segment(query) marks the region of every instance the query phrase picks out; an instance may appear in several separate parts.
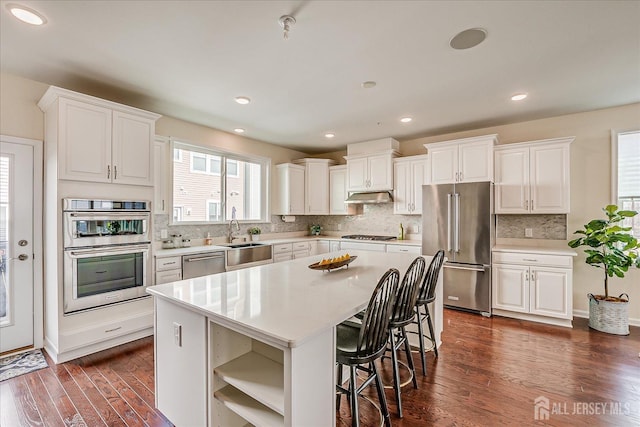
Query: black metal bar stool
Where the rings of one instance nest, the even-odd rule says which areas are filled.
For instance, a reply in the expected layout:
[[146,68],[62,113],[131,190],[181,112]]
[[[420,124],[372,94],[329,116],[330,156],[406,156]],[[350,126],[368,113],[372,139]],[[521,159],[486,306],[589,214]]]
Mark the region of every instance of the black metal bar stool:
[[[429,309],[428,304],[435,300],[435,292],[439,275],[444,259],[444,250],[439,250],[432,259],[424,277],[415,305],[416,318],[416,322],[418,326],[418,331],[423,375],[426,375],[426,358],[424,342],[425,338],[429,339],[432,343],[434,351],[435,357],[438,357],[437,341],[435,337],[432,320]],[[425,335],[423,329],[423,322],[427,320],[430,336]],[[421,308],[424,308],[424,315],[421,311]]]
[[[338,373],[337,392],[348,395],[352,416],[352,426],[359,427],[358,396],[362,390],[375,381],[382,414],[386,427],[391,426],[383,385],[375,366],[374,361],[382,356],[386,348],[389,330],[389,322],[399,282],[399,273],[397,269],[389,269],[379,281],[372,295],[362,320],[361,324],[350,322],[343,322],[337,326],[336,341],[336,358],[338,365]],[[342,388],[342,364],[350,367],[349,389]],[[358,387],[356,381],[356,370],[369,374],[363,383]],[[336,405],[339,409],[340,394],[338,394]],[[368,364],[368,368],[360,365]]]
[[411,323],[416,315],[414,309],[417,300],[420,283],[424,273],[426,262],[423,257],[417,257],[411,264],[405,273],[397,292],[389,325],[389,344],[393,366],[394,388],[399,418],[403,417],[401,401],[401,388],[399,371],[397,350],[404,346],[414,388],[418,388],[417,380],[409,343],[405,327]]

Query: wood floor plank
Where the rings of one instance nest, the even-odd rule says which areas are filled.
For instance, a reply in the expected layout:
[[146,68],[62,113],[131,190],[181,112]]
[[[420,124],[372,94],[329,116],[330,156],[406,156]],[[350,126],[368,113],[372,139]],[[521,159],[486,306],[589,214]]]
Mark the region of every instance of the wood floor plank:
[[25,379],[35,403],[42,418],[43,424],[46,426],[57,427],[59,426],[64,427],[64,423],[55,405],[41,379],[38,371],[37,371],[24,375]]
[[[402,390],[404,419],[397,419],[393,390],[385,390],[393,427],[456,426],[471,427],[482,426],[600,426],[615,427],[640,426],[640,328],[632,327],[630,336],[620,337],[589,330],[585,319],[575,319],[572,329],[496,317],[489,318],[445,309],[445,326],[438,360],[430,352],[427,356],[428,373],[424,377],[418,367],[418,390],[407,384]],[[53,365],[48,369],[1,382],[2,402],[13,402],[16,410],[7,416],[25,426],[47,426],[53,404],[61,414],[70,414],[69,401],[73,404],[88,426],[172,426],[154,407],[153,337],[149,337],[59,365]],[[379,421],[377,410],[361,398],[361,423],[362,427],[376,425]],[[549,400],[551,413],[548,420],[534,420],[534,400],[541,396]],[[336,421],[338,427],[350,426],[350,414],[347,401],[344,397]],[[595,404],[618,404],[618,412],[590,413]],[[374,387],[370,387],[363,393],[375,403],[377,399]],[[414,364],[420,366],[419,354],[413,353]],[[53,426],[63,422],[60,415]],[[33,393],[47,397],[34,398]]]
[[63,364],[76,383],[99,414],[104,423],[109,426],[120,427],[126,427],[125,423],[103,395],[99,391],[81,367],[77,364],[78,360],[76,360]]
[[38,370],[38,374],[48,393],[65,426],[73,426],[82,425],[84,421],[74,405],[69,398],[66,392],[51,369]]
[[11,390],[11,386],[8,381],[0,382],[0,426],[21,426],[20,419],[21,417],[18,412],[19,407],[16,402],[13,394]]
[[90,401],[74,380],[64,364],[52,365],[51,370],[58,380],[72,403],[77,410],[80,417],[87,426],[101,427],[106,425]]
[[25,375],[8,380],[16,405],[16,411],[20,419],[20,424],[23,426],[43,426],[43,421],[39,412],[35,401],[30,391],[25,379]]

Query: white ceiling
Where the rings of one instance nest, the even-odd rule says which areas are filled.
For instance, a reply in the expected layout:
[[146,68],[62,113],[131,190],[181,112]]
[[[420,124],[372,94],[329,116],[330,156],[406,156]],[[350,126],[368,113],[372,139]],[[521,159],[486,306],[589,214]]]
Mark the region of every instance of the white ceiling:
[[[237,127],[246,128],[246,136],[312,153],[332,151],[350,143],[391,136],[404,139],[640,102],[640,1],[632,1],[134,1],[13,1],[40,11],[49,21],[44,27],[33,27],[20,23],[9,14],[2,0],[0,61],[1,71],[95,95],[107,93],[112,100],[129,102],[138,107],[230,132]],[[458,32],[482,26],[489,35],[483,44],[460,52],[449,48],[449,40]],[[293,14],[297,20],[286,41],[277,20],[283,14]],[[529,98],[516,104],[508,98],[516,92],[529,92]],[[242,107],[233,101],[236,96],[250,96],[252,103]],[[368,79],[378,82],[374,89],[363,89],[360,84]],[[398,122],[405,114],[415,119],[409,125]],[[329,130],[337,135],[332,141],[323,137]]]

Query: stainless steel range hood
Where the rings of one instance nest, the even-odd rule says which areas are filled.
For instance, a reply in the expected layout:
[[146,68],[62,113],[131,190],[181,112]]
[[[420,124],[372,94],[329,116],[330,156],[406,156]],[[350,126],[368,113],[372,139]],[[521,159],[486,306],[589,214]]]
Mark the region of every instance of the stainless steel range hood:
[[351,193],[344,203],[351,204],[373,204],[390,203],[394,201],[389,191],[383,191],[381,192],[359,192]]

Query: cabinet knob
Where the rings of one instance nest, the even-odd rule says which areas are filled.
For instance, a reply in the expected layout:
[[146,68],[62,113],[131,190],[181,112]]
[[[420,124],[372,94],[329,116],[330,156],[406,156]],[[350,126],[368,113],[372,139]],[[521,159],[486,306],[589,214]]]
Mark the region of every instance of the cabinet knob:
[[110,165],[107,165],[107,179],[110,179],[110,174],[111,172]]

